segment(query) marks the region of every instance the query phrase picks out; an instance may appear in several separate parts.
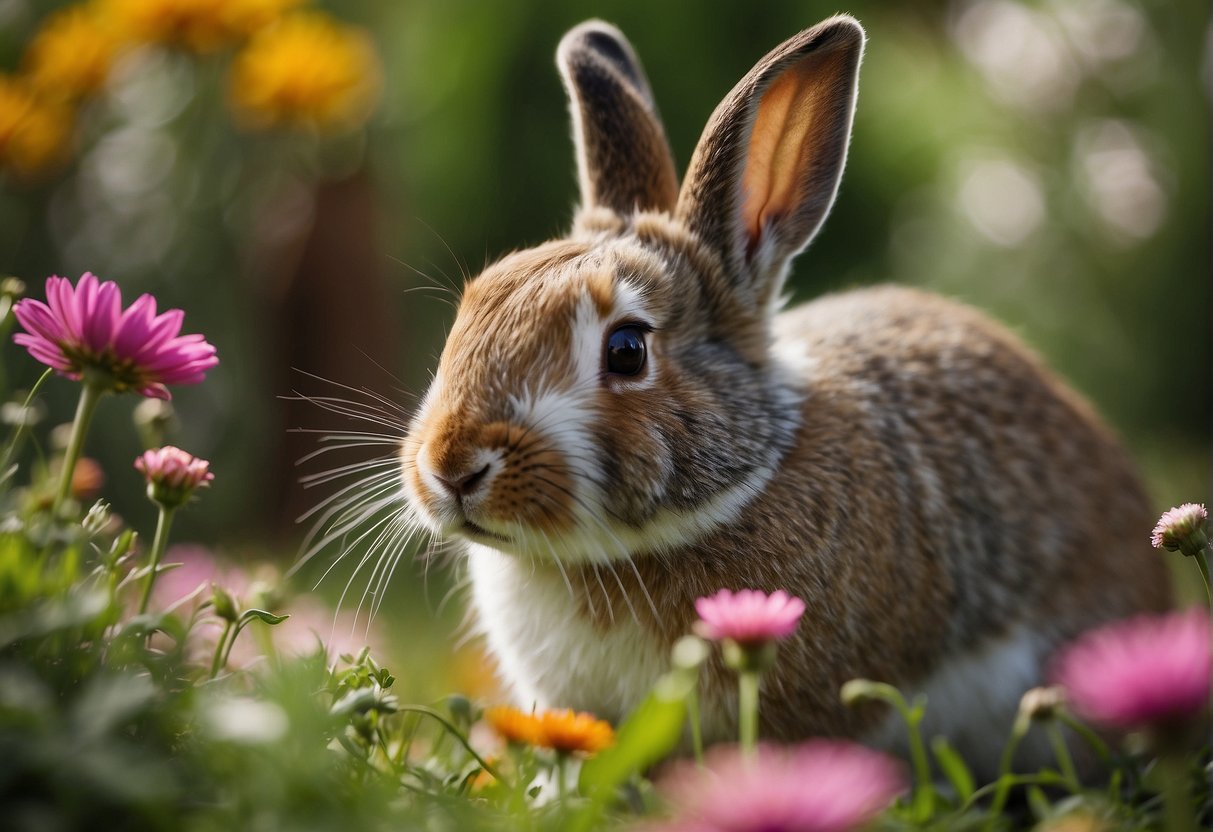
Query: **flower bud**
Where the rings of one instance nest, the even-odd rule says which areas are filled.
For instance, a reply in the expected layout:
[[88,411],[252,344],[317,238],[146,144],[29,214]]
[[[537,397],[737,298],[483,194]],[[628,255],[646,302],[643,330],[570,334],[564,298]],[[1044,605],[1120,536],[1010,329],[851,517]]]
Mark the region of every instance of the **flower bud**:
[[155,398],[146,398],[134,409],[133,420],[144,446],[150,449],[163,445],[167,436],[177,428],[177,419],[174,407],[170,402]]
[[225,589],[217,585],[212,584],[212,604],[218,616],[229,622],[234,623],[238,621],[240,614],[234,597]]
[[678,640],[675,644],[672,651],[672,663],[677,669],[695,671],[706,661],[710,654],[707,643],[695,635],[688,635]]
[[867,700],[879,700],[884,701],[886,698],[884,694],[885,685],[867,679],[857,678],[844,683],[840,690],[840,699],[845,706],[851,707]]
[[1054,719],[1059,711],[1066,704],[1066,697],[1065,688],[1058,686],[1036,687],[1029,690],[1021,697],[1018,713],[1015,724],[1015,732],[1021,736],[1026,733],[1031,722],[1036,721],[1044,722]]
[[16,299],[22,297],[25,293],[27,288],[25,283],[17,277],[5,277],[0,282],[0,296],[9,299]]
[[103,500],[98,500],[89,510],[82,522],[83,530],[91,537],[100,534],[110,522],[110,505]]
[[1207,511],[1204,504],[1186,503],[1178,507],[1170,509],[1161,516],[1152,533],[1151,540],[1153,546],[1171,551],[1181,551],[1185,556],[1193,557],[1201,553],[1208,544],[1206,529]]
[[174,509],[184,503],[195,489],[207,486],[214,478],[209,469],[209,463],[173,446],[167,446],[145,452],[134,463],[135,468],[143,474],[148,484],[148,498],[165,509]]

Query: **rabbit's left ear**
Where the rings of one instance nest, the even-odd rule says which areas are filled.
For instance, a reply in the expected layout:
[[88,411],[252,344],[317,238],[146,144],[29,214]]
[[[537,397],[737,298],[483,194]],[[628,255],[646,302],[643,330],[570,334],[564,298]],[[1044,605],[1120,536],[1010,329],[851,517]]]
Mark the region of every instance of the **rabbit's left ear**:
[[557,51],[557,62],[570,102],[583,207],[606,207],[625,214],[637,210],[673,210],[678,196],[678,183],[672,156],[646,76],[630,44],[614,26],[592,19],[572,29],[563,37]]
[[778,298],[787,261],[807,245],[831,208],[844,167],[856,96],[858,71],[865,39],[864,30],[854,18],[840,14],[794,36],[763,58],[737,85],[715,110],[696,148],[678,201],[677,214],[700,238],[720,253],[735,287],[749,301],[765,308]]

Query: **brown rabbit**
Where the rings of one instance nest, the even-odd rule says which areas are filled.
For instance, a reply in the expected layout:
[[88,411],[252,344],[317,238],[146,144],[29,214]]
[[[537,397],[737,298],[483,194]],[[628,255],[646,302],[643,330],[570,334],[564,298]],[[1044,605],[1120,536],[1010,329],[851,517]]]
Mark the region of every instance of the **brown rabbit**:
[[[618,720],[637,704],[668,665],[670,645],[692,628],[695,598],[723,588],[785,589],[805,600],[807,612],[762,689],[761,733],[773,739],[842,734],[895,747],[901,732],[880,709],[846,709],[838,688],[854,676],[886,681],[929,696],[927,732],[947,734],[982,771],[992,769],[1022,692],[1041,681],[1043,664],[1056,645],[1102,621],[1168,605],[1167,579],[1146,543],[1152,517],[1140,481],[1121,446],[1090,408],[1010,333],[973,309],[919,291],[889,287],[851,291],[780,312],[789,261],[812,239],[832,204],[844,168],[865,33],[853,18],[839,15],[795,36],[764,57],[721,103],[704,131],[681,187],[645,75],[625,38],[607,23],[585,22],[563,38],[557,59],[572,105],[582,204],[570,237],[506,256],[468,285],[431,387],[404,441],[402,463],[409,510],[436,534],[466,539],[475,616],[520,704],[579,708]],[[710,740],[734,736],[736,703],[731,676],[715,661],[704,676],[703,727]]]

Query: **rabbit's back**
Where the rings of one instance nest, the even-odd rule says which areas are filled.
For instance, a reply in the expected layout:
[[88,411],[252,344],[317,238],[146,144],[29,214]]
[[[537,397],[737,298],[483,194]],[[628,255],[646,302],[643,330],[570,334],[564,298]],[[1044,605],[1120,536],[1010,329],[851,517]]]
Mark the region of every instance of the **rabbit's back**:
[[[884,287],[830,295],[777,317],[775,351],[804,394],[803,424],[779,475],[738,524],[706,548],[712,551],[749,551],[748,574],[758,586],[789,585],[809,601],[807,637],[789,646],[775,689],[804,690],[810,677],[819,706],[848,678],[863,675],[911,686],[928,686],[954,663],[972,662],[999,645],[1010,645],[1008,656],[991,656],[979,673],[997,673],[999,663],[1020,663],[1014,676],[1037,677],[1050,649],[1094,623],[1168,605],[1166,569],[1147,544],[1152,515],[1141,483],[1122,446],[1085,401],[1059,380],[1013,334],[970,307],[912,289]],[[794,731],[794,705],[783,728]]]
[[[1166,601],[1164,570],[1147,543],[1153,516],[1141,482],[1123,447],[1086,401],[1055,376],[1015,335],[973,308],[913,289],[882,287],[827,296],[778,316],[776,352],[791,360],[804,389],[802,453],[806,440],[824,455],[827,447],[850,450],[850,506],[871,520],[876,506],[890,505],[890,512],[879,520],[893,530],[899,549],[914,549],[942,564],[951,580],[952,639],[959,644],[988,628],[1030,612],[1050,614],[1049,623],[1059,628]],[[835,454],[833,464],[846,464],[848,454]]]

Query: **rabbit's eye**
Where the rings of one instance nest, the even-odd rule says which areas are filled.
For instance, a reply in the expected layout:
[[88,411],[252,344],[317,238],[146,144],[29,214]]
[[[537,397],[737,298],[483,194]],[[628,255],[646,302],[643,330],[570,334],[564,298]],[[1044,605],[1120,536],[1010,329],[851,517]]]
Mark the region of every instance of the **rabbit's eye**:
[[645,330],[637,325],[625,325],[614,330],[609,336],[606,346],[606,367],[608,372],[621,375],[634,375],[640,372],[644,365],[646,354]]

